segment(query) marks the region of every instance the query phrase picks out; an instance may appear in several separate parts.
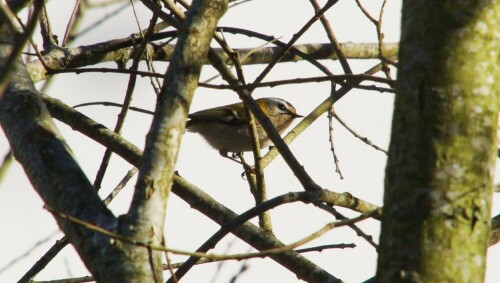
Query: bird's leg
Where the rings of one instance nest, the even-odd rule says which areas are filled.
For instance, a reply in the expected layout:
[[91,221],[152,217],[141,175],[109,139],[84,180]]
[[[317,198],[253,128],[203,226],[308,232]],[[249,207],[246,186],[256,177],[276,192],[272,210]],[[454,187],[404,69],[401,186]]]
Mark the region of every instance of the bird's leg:
[[243,178],[243,176],[249,174],[255,174],[255,170],[254,166],[249,165],[246,161],[243,156],[243,153],[238,153],[235,155],[239,158],[240,162],[243,166],[245,171],[241,174]]
[[238,153],[232,153],[230,157],[228,153],[226,150],[219,150],[219,154],[223,157],[233,161],[239,164],[244,164],[239,160],[237,159],[238,155]]
[[241,152],[233,152],[230,157],[228,153],[228,152],[224,150],[219,150],[219,154],[223,157],[242,165],[243,166],[245,170],[242,174],[242,176],[248,173],[255,173],[255,168],[247,163],[246,162],[243,156],[243,153]]

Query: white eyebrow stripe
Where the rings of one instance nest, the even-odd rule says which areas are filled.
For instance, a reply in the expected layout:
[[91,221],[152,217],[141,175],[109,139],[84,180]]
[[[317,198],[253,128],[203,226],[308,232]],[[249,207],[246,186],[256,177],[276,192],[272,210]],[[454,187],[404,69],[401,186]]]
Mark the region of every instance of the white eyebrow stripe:
[[270,98],[270,102],[271,100],[272,102],[277,104],[281,103],[285,105],[286,106],[290,107],[291,105],[291,104],[284,100],[279,98]]

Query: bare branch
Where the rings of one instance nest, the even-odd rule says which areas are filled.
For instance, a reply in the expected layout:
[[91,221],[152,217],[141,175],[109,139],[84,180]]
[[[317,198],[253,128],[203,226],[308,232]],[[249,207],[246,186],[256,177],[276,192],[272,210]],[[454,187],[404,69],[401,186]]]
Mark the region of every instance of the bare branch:
[[[104,126],[94,121],[62,103],[56,99],[43,95],[43,98],[54,117],[69,125],[74,129],[83,133],[105,146],[110,148],[117,154],[132,164],[137,165],[140,163],[142,153],[138,148],[131,144],[115,133]],[[175,176],[172,192],[180,197],[195,209],[201,212],[220,225],[224,224],[236,217],[237,215],[195,186],[178,176]],[[315,281],[326,282],[332,279],[332,276],[322,269],[303,257],[293,252],[282,253],[271,257],[277,262],[294,272],[301,278],[307,281]],[[273,236],[262,233],[262,230],[250,223],[245,223],[244,225],[237,228],[233,233],[253,247],[259,250],[271,248],[281,245],[280,241]],[[347,194],[342,194],[346,201],[349,207],[356,207],[362,203],[355,200]],[[333,199],[328,199],[328,195],[325,195],[324,201],[330,201]]]

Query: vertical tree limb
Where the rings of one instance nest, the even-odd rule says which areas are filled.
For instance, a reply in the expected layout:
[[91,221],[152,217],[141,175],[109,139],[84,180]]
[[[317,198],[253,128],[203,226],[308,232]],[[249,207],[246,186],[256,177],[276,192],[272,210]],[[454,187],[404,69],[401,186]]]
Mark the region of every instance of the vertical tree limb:
[[498,64],[500,45],[500,3],[493,1],[419,1],[404,1],[403,8],[401,45],[396,97],[391,142],[387,167],[381,240],[377,276],[377,282],[483,282],[490,218],[490,211],[496,153],[497,131],[497,118],[500,88],[500,75]]
[[[167,200],[173,181],[175,166],[191,101],[198,83],[199,75],[208,51],[218,21],[227,8],[227,1],[223,0],[213,1],[205,1],[199,0],[193,2],[187,14],[176,45],[171,63],[167,71],[163,87],[157,101],[155,113],[150,131],[147,136],[144,154],[142,158],[138,179],[135,189],[132,203],[127,215],[121,219],[119,229],[121,234],[132,239],[155,244],[162,244]],[[125,253],[130,255],[130,259],[140,265],[150,262],[150,268],[124,269],[120,268],[119,261],[112,263],[126,278],[142,278],[138,282],[147,282],[162,281],[161,251],[136,250],[136,247],[125,245]]]
[[[110,229],[114,226],[116,219],[103,203],[75,160],[70,150],[55,126],[49,113],[34,86],[25,67],[25,63],[18,56],[11,66],[4,64],[9,60],[15,47],[4,26],[0,26],[0,69],[9,66],[11,75],[0,101],[0,123],[11,146],[16,159],[23,167],[31,183],[46,205],[54,211],[61,212]],[[105,268],[99,263],[98,254],[107,247],[107,242],[102,240],[94,233],[78,225],[56,217],[59,228],[65,233],[80,255],[82,259],[90,270],[99,270]]]

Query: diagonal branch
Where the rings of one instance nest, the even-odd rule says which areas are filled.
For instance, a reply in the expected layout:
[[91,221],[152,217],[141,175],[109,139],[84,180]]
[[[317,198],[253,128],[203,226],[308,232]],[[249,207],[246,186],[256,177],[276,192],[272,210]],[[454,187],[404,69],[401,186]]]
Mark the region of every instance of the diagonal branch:
[[[142,153],[140,149],[131,144],[111,130],[87,117],[56,99],[43,95],[43,98],[49,109],[55,118],[67,124],[74,129],[88,136],[97,142],[110,149],[131,164],[138,166],[140,162]],[[220,225],[223,225],[237,216],[234,212],[230,210],[202,191],[179,176],[175,176],[172,192],[187,202],[190,206],[199,211]],[[287,253],[275,255],[273,259],[296,274],[300,278],[309,282],[313,281],[320,282],[333,282],[333,277],[324,270],[314,264],[302,256],[291,251]],[[235,235],[246,242],[250,245],[259,250],[267,249],[282,245],[275,237],[269,235],[254,225],[248,222],[234,230]],[[350,207],[355,207],[359,203],[356,201],[352,201]],[[346,203],[350,202],[348,197],[344,196],[348,198]]]
[[[129,57],[135,52],[135,48],[140,42],[140,38],[137,34],[124,39],[118,39],[86,46],[81,46],[76,48],[58,49],[54,49],[43,57],[44,62],[54,71],[69,68],[76,68],[89,66],[104,62],[119,61]],[[281,47],[262,47],[257,50],[254,48],[245,48],[233,49],[243,58],[242,65],[262,64],[266,64],[270,62],[275,54],[281,50]],[[341,43],[340,47],[345,57],[352,59],[374,59],[378,58],[378,43]],[[316,44],[302,44],[294,45],[293,49],[299,50],[318,60],[337,60],[338,58],[330,43],[318,43]],[[166,44],[149,44],[147,48],[152,50],[153,58],[154,61],[170,61],[174,50],[174,45]],[[46,79],[48,75],[43,65],[38,59],[27,64],[32,79],[36,82]],[[384,56],[397,56],[398,44],[394,43],[387,43],[383,45]],[[294,52],[288,52],[279,62],[294,62],[305,59]],[[157,40],[161,38],[176,36],[177,32],[171,32],[153,34],[150,41]],[[224,62],[230,63],[231,61],[225,51],[220,48],[214,48],[215,53],[222,58]],[[204,64],[208,64],[207,60]]]
[[[127,214],[121,220],[118,230],[121,235],[132,240],[150,243],[154,245],[161,245],[164,241],[163,234],[167,201],[174,178],[174,171],[190,104],[196,88],[202,66],[214,34],[217,23],[227,8],[226,0],[211,1],[195,0],[187,14],[179,35],[172,59],[164,79],[164,84],[158,98],[152,124],[146,139],[146,144],[131,205]],[[162,275],[162,251],[139,249],[131,245],[124,245],[125,253],[132,251],[127,257],[138,266],[151,261],[151,267],[146,270],[142,281],[161,281]],[[122,270],[125,275],[134,271]]]
[[[107,228],[112,229],[116,220],[112,214],[104,205],[75,160],[71,152],[53,123],[51,117],[34,86],[22,61],[18,56],[11,66],[11,78],[0,101],[0,123],[8,139],[16,158],[21,164],[34,187],[45,203],[55,209]],[[102,241],[92,232],[62,219],[56,218],[58,225],[68,237],[90,270],[98,270],[104,268],[96,255],[100,250],[104,250],[109,243]],[[5,64],[15,48],[8,38],[8,33],[3,30],[0,34],[0,68],[6,68]]]

